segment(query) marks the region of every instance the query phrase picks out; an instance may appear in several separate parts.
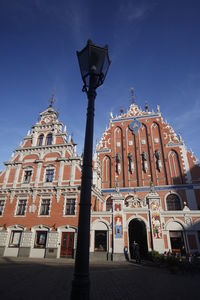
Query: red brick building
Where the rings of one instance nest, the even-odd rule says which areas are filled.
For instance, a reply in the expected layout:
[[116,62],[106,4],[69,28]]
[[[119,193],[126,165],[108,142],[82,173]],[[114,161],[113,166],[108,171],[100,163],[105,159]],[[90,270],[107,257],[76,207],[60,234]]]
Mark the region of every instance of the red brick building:
[[[128,111],[115,117],[111,113],[109,126],[103,134],[100,142],[95,151],[101,166],[102,190],[106,203],[104,209],[106,213],[92,213],[92,221],[98,217],[104,225],[98,224],[98,229],[104,231],[104,238],[109,233],[106,246],[116,259],[123,257],[124,247],[128,249],[131,256],[131,244],[135,241],[140,244],[141,253],[144,254],[153,249],[162,252],[170,250],[178,253],[183,246],[187,252],[193,252],[200,251],[200,168],[192,152],[188,152],[181,136],[176,134],[171,126],[163,120],[159,105],[156,112],[149,110],[146,104],[144,112],[133,102]],[[111,230],[109,224],[113,224]],[[106,224],[107,228],[103,228]]]
[[[6,168],[0,175],[0,255],[9,256],[52,257],[58,257],[62,256],[73,257],[76,243],[77,229],[81,179],[81,158],[76,155],[76,145],[70,137],[67,138],[66,128],[58,119],[58,114],[51,105],[45,111],[40,114],[40,120],[32,128],[24,139],[24,143],[19,146],[11,157],[9,161],[5,163]],[[93,188],[92,197],[92,203],[98,208],[99,203],[103,202],[103,198],[100,193],[100,190]]]
[[[131,245],[135,240],[140,246],[141,253],[145,254],[153,249],[162,253],[169,250],[177,252],[184,246],[186,252],[200,252],[200,168],[193,154],[187,150],[181,136],[176,134],[171,126],[163,120],[159,106],[156,111],[149,111],[146,105],[144,112],[133,102],[128,111],[115,117],[111,113],[109,126],[103,134],[101,140],[94,153],[91,217],[90,246],[91,258],[124,259],[124,249],[131,255]],[[50,257],[73,257],[76,245],[81,178],[81,159],[76,153],[76,145],[71,138],[67,136],[66,127],[58,119],[58,114],[51,105],[40,115],[40,120],[34,125],[10,159],[5,165],[5,169],[0,175],[0,255],[9,256]]]

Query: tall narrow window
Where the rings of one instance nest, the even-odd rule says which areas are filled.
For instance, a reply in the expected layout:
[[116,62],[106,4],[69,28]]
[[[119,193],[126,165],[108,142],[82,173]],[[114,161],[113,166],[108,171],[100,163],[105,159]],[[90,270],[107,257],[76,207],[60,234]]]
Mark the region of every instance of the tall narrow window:
[[76,200],[74,199],[68,199],[66,200],[65,215],[75,215],[75,204]]
[[106,211],[111,211],[113,206],[113,201],[111,197],[107,199],[106,204]]
[[47,169],[46,172],[46,182],[53,182],[54,174],[54,169]]
[[24,183],[30,183],[32,172],[31,170],[26,170],[24,173]]
[[17,211],[16,210],[16,215],[20,216],[21,215],[25,215],[26,205],[27,200],[21,200],[21,198],[18,202]]
[[0,216],[3,215],[4,206],[5,204],[5,200],[0,200]]
[[51,133],[47,135],[46,141],[46,145],[52,145],[52,134]]
[[42,146],[43,142],[44,135],[42,134],[41,134],[38,139],[38,146]]
[[40,211],[40,215],[49,215],[50,201],[50,199],[42,199],[41,204]]

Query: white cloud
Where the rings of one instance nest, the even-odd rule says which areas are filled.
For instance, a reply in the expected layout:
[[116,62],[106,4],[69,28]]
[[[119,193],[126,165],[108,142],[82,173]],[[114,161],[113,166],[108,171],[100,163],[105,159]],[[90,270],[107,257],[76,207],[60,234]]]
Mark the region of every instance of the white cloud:
[[121,20],[131,23],[135,21],[140,21],[144,19],[152,9],[153,8],[155,4],[153,3],[149,4],[151,3],[144,1],[137,2],[129,0],[122,3],[119,8],[119,16]]

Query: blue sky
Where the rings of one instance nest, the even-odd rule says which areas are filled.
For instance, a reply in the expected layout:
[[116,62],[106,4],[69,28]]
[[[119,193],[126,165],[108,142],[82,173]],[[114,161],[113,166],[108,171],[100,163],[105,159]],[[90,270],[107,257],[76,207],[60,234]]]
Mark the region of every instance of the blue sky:
[[176,132],[180,130],[188,149],[192,148],[197,157],[200,157],[200,58],[200,1],[190,0],[157,0],[153,1],[109,0],[94,1],[58,0],[0,0],[0,87],[1,106],[0,113],[0,169],[3,169],[3,162],[8,160],[30,128],[37,120],[40,111],[46,109],[54,85],[55,89],[55,108],[59,111],[61,121],[67,125],[68,133],[73,133],[73,138],[78,144],[78,152],[82,153],[87,102],[86,95],[81,92],[82,84],[79,68],[76,56],[76,50],[81,50],[85,45],[88,38],[92,39],[94,43],[101,45],[109,44],[109,54],[112,61],[108,74],[103,86],[97,90],[95,117],[95,136],[94,140],[99,139],[109,121],[109,113],[118,114],[121,107],[126,110],[130,104],[130,87],[135,87],[136,101],[142,108],[148,101],[150,109],[156,108],[156,104],[160,104],[162,114],[174,128]]

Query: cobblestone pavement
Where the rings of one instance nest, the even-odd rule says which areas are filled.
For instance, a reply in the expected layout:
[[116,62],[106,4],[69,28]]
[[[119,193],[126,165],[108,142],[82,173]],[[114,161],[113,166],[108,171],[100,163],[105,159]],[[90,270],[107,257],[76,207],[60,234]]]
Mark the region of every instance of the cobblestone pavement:
[[[117,263],[113,262],[105,262],[103,263],[91,263],[90,271],[91,285],[91,300],[121,300],[148,299],[177,300],[199,299],[199,288],[200,276],[189,274],[172,274],[166,269],[160,269],[145,264],[139,265],[133,263],[121,262]],[[61,259],[33,259],[11,258],[0,258],[0,300],[29,300],[52,299],[65,300],[69,299],[73,269],[73,260]]]

